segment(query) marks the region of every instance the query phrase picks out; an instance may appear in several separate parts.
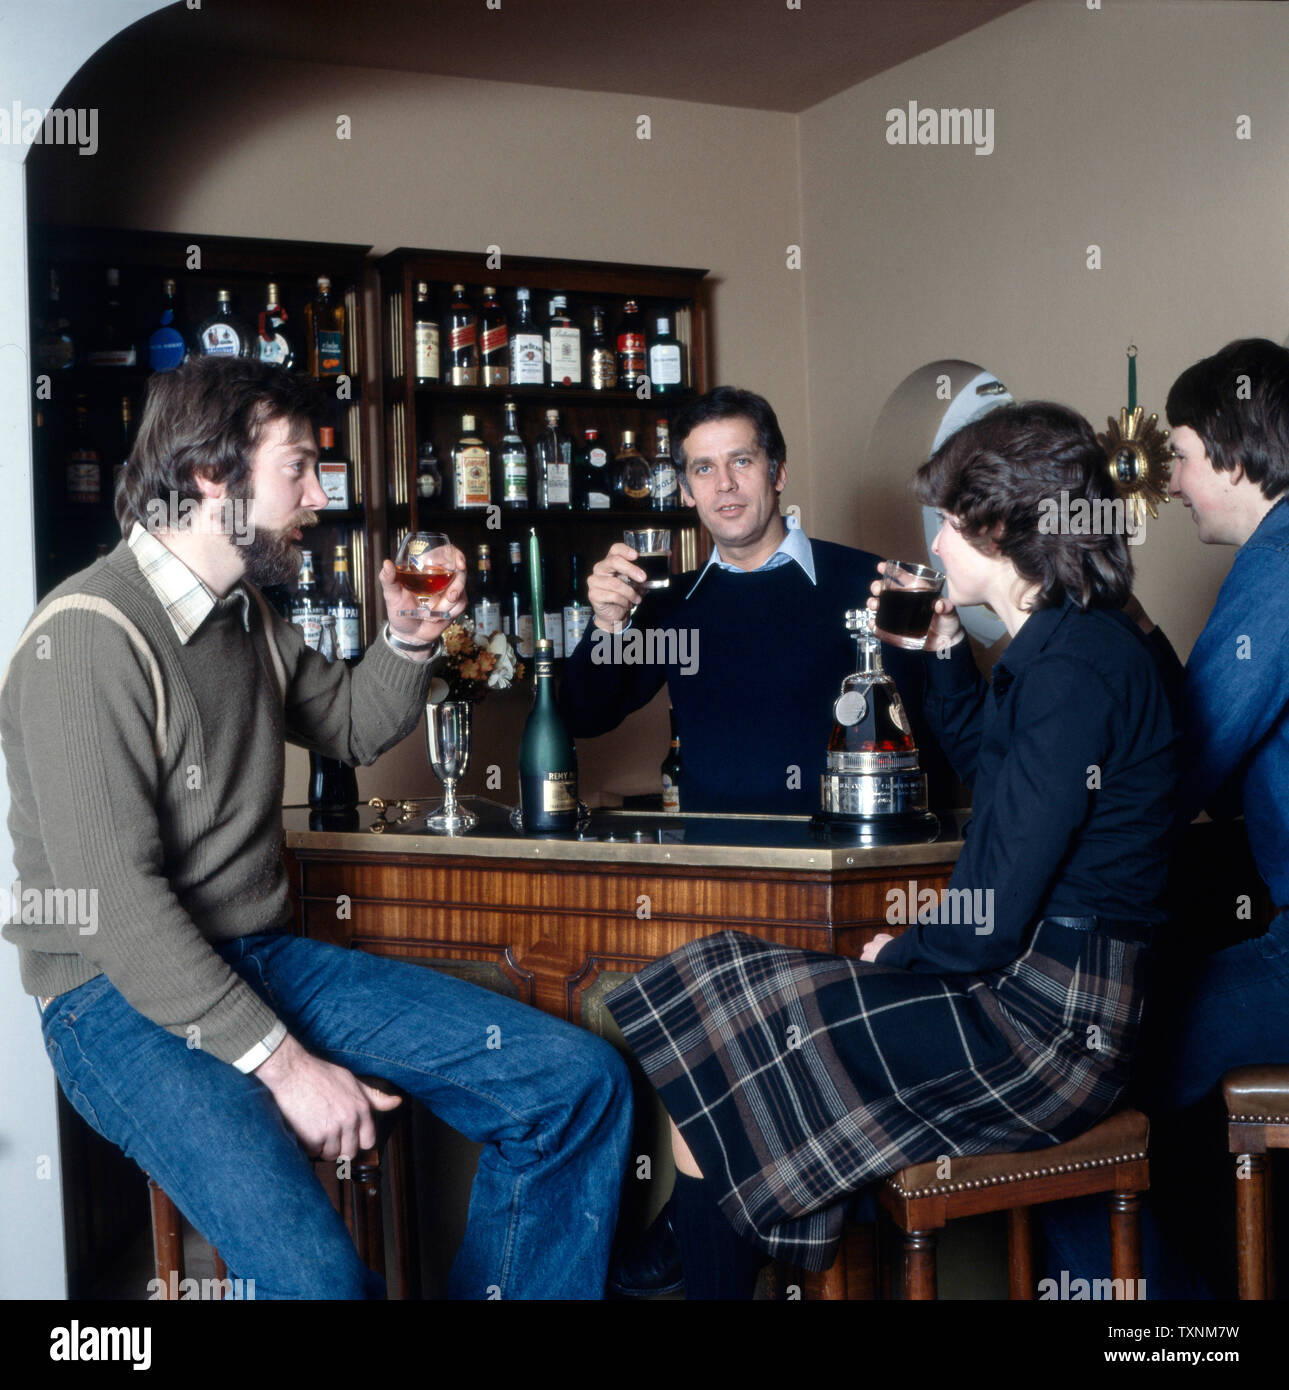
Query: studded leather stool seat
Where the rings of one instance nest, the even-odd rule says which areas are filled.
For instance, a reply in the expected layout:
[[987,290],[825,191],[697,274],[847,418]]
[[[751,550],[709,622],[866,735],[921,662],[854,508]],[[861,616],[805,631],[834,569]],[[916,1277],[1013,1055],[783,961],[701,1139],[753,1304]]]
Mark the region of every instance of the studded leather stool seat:
[[1236,1156],[1235,1175],[1239,1296],[1245,1300],[1264,1300],[1274,1298],[1274,1259],[1269,1233],[1271,1224],[1271,1193],[1269,1179],[1269,1150],[1289,1148],[1289,1065],[1268,1065],[1243,1066],[1226,1074],[1221,1084],[1228,1117],[1228,1151]]
[[936,1299],[936,1233],[954,1218],[1003,1211],[1007,1212],[1010,1298],[1027,1300],[1035,1298],[1030,1208],[1044,1203],[1103,1193],[1107,1195],[1111,1238],[1111,1285],[1115,1298],[1136,1298],[1141,1274],[1140,1195],[1149,1188],[1148,1144],[1149,1126],[1145,1114],[1127,1108],[1112,1115],[1072,1141],[1030,1152],[989,1154],[914,1165],[895,1173],[878,1190],[880,1203],[902,1235],[904,1298]]
[[[392,1111],[373,1111],[377,1134],[377,1146],[360,1151],[351,1162],[347,1179],[338,1178],[334,1161],[314,1160],[314,1171],[342,1216],[364,1266],[385,1278],[387,1274],[382,1209],[382,1171],[389,1174],[395,1283],[390,1295],[403,1299],[418,1297],[419,1279],[409,1244],[414,1196],[407,1182],[407,1141],[405,1112],[409,1101]],[[167,1299],[182,1286],[185,1276],[183,1217],[167,1193],[148,1175],[156,1278],[161,1282],[160,1298]],[[227,1268],[217,1249],[212,1248],[215,1281],[228,1279]],[[387,1090],[378,1080],[364,1077],[368,1084]]]

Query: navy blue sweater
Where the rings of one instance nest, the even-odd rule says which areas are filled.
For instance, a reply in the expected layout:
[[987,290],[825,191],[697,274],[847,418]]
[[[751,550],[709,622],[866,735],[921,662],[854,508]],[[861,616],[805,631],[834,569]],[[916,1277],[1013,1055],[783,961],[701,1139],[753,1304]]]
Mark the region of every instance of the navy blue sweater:
[[[867,552],[813,539],[816,586],[795,561],[762,572],[732,573],[713,566],[688,600],[697,571],[674,577],[669,588],[647,594],[626,632],[615,638],[592,625],[565,665],[560,704],[574,738],[607,733],[650,700],[666,680],[682,748],[682,810],[690,811],[810,815],[820,810],[820,785],[840,682],[856,665],[856,645],[845,629],[845,611],[865,604],[879,558]],[[900,691],[925,768],[932,774],[932,800],[946,793],[953,783],[921,713],[925,678],[921,655],[883,644],[883,661]]]

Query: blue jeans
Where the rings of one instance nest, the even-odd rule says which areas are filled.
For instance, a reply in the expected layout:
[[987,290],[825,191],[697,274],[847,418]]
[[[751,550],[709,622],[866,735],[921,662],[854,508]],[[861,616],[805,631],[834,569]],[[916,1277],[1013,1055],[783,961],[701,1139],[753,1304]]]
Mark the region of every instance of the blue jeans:
[[[332,1063],[392,1082],[463,1134],[484,1145],[472,1191],[466,1232],[452,1269],[449,1294],[461,1298],[601,1298],[631,1131],[630,1085],[624,1062],[604,1040],[525,1005],[431,969],[278,933],[245,937],[220,948],[221,955],[271,1006],[303,1047]],[[132,1009],[105,975],[53,1000],[41,1018],[46,1047],[67,1099],[93,1128],[132,1158],[160,1184],[194,1226],[219,1249],[233,1277],[254,1278],[256,1298],[353,1298],[382,1296],[382,1282],[363,1268],[345,1229],[263,1082],[188,1045]]]

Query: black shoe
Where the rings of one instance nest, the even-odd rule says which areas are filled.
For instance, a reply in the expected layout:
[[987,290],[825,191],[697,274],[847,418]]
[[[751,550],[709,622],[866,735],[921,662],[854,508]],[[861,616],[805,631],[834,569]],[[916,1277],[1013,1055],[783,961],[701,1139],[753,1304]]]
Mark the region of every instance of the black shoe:
[[670,1198],[650,1227],[611,1258],[607,1282],[609,1292],[619,1298],[640,1298],[676,1292],[683,1288],[683,1272],[680,1248],[674,1225],[672,1202]]

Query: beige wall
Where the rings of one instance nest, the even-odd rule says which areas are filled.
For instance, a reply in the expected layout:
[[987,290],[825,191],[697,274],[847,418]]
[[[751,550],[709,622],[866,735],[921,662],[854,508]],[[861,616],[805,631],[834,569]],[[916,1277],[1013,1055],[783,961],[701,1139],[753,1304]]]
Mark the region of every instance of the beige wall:
[[[1238,335],[1284,339],[1289,328],[1289,182],[1285,176],[1289,131],[1289,6],[1257,3],[1111,3],[1095,12],[1072,0],[1041,0],[813,108],[800,118],[813,506],[806,525],[834,540],[860,541],[879,551],[919,541],[910,504],[900,502],[921,441],[914,438],[905,454],[872,457],[865,446],[883,403],[911,371],[941,358],[965,358],[998,373],[1017,397],[1054,397],[1084,412],[1099,430],[1126,399],[1126,345],[1139,345],[1140,404],[1162,415],[1167,388],[1184,367]],[[1186,654],[1198,632],[1233,552],[1196,543],[1189,514],[1173,503],[1135,549],[1141,598]],[[986,157],[962,147],[888,145],[886,111],[912,100],[923,106],[995,108],[995,149]],[[1251,116],[1253,140],[1236,141],[1236,119]],[[1101,246],[1103,269],[1086,269],[1087,247]],[[874,501],[905,508],[895,518]]]
[[[800,241],[795,117],[705,105],[344,67],[235,61],[217,56],[192,67],[159,61],[140,45],[122,46],[80,77],[67,101],[102,107],[101,151],[95,159],[43,159],[33,172],[33,217],[85,224],[372,244],[377,255],[401,245],[481,250],[493,242],[512,254],[709,267],[717,375],[773,396],[798,463],[805,464],[805,377],[800,275],[785,266],[785,247]],[[667,742],[665,697],[615,733],[581,747],[584,786],[654,790]],[[511,696],[482,710],[475,774],[494,761],[501,765],[509,800],[525,701]],[[429,781],[419,735],[361,777],[363,793],[403,794]],[[288,769],[288,798],[304,784],[303,759],[294,755]],[[336,117],[350,116],[352,139],[336,139]],[[635,137],[639,114],[651,116],[651,140]],[[804,469],[788,500],[806,502]]]

